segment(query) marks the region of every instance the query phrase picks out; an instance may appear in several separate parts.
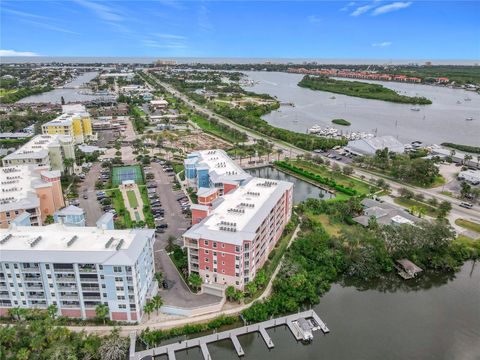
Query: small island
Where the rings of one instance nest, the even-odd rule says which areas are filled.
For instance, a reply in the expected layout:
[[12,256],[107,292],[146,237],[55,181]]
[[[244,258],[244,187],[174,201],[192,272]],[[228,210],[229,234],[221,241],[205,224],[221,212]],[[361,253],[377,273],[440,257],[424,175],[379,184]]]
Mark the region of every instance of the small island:
[[412,97],[398,94],[398,93],[381,85],[356,81],[338,80],[333,79],[326,76],[312,76],[306,75],[297,85],[314,90],[318,90],[368,99],[380,100],[399,103],[422,105],[431,104],[431,100],[423,97]]
[[333,118],[332,123],[339,125],[346,126],[350,126],[351,124],[350,122],[344,119],[334,119]]

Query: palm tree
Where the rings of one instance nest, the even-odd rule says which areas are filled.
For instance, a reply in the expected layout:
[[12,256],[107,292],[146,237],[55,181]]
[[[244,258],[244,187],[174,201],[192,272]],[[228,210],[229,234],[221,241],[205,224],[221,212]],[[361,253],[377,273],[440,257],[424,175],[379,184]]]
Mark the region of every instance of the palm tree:
[[278,162],[281,155],[282,153],[283,155],[283,150],[281,149],[277,149],[277,160]]
[[414,205],[410,207],[410,211],[412,215],[415,215],[418,211],[418,207]]
[[128,346],[127,340],[125,337],[119,336],[119,332],[118,329],[114,329],[109,337],[102,341],[102,344],[98,350],[99,358],[103,360],[123,360],[126,358]]
[[197,274],[196,273],[192,273],[189,277],[188,279],[188,283],[196,290],[197,290],[201,287],[202,281],[201,277]]
[[464,156],[463,163],[464,165],[468,163],[469,161],[473,159],[473,156],[469,154],[467,154]]
[[163,304],[163,302],[162,298],[158,295],[157,295],[153,297],[152,300],[153,307],[155,308],[157,312],[157,316],[158,316],[159,310]]
[[145,314],[149,315],[148,316],[148,319],[150,319],[150,315],[153,311],[154,310],[154,306],[152,302],[147,302],[144,306],[144,310]]
[[56,318],[58,311],[58,307],[54,304],[50,305],[49,305],[47,309],[47,312],[50,318],[53,320]]
[[70,174],[72,173],[72,169],[74,164],[74,159],[69,158],[65,158],[63,161],[63,166],[64,164],[65,168],[68,172]]
[[99,304],[95,309],[97,319],[102,320],[103,320],[103,324],[105,325],[106,319],[109,314],[109,309],[107,305],[103,304]]
[[426,212],[426,208],[422,207],[421,206],[418,210],[418,217],[421,218],[426,215],[427,211]]

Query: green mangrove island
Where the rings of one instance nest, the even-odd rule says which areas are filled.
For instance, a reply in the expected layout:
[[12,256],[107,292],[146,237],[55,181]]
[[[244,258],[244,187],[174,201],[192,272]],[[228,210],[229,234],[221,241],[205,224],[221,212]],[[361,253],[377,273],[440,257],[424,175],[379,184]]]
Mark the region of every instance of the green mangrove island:
[[346,126],[350,126],[351,124],[350,122],[344,119],[334,119],[333,118],[332,123],[339,125]]
[[338,80],[323,76],[312,76],[306,75],[298,84],[298,86],[308,88],[314,90],[318,90],[368,99],[380,100],[399,103],[424,105],[433,103],[429,99],[422,97],[412,97],[398,94],[398,93],[381,85],[356,81]]

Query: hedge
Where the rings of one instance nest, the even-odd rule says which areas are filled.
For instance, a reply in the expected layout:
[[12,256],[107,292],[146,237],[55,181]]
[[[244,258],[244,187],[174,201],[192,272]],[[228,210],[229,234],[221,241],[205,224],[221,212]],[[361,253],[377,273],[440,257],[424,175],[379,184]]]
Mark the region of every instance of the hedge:
[[326,185],[331,188],[350,196],[354,196],[357,195],[357,191],[349,187],[346,187],[342,185],[337,183],[332,179],[327,177],[323,177],[298,167],[292,165],[284,161],[277,161],[273,163],[279,167],[285,169],[319,183]]

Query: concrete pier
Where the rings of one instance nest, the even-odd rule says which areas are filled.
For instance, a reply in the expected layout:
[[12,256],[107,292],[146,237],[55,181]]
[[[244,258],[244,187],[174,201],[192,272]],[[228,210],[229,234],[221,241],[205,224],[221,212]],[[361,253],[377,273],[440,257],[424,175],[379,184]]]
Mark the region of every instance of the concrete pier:
[[130,339],[131,346],[130,351],[130,360],[141,360],[151,356],[168,355],[168,360],[175,360],[175,352],[195,347],[200,347],[204,360],[212,360],[206,344],[228,339],[231,340],[238,356],[246,355],[238,339],[239,336],[255,332],[259,332],[264,340],[268,348],[274,348],[273,342],[268,334],[267,329],[282,325],[287,325],[294,336],[296,340],[303,340],[302,335],[292,322],[301,318],[308,319],[312,319],[324,333],[330,332],[325,324],[313,310],[309,310],[303,312],[269,320],[261,323],[246,326],[208,335],[202,337],[178,342],[146,350],[135,353],[134,347],[135,341]]
[[260,326],[259,329],[259,331],[263,338],[268,348],[270,349],[274,347],[273,341],[272,341],[265,328]]
[[238,339],[237,336],[233,335],[230,337],[232,342],[234,346],[238,356],[243,356],[244,354],[244,352]]

